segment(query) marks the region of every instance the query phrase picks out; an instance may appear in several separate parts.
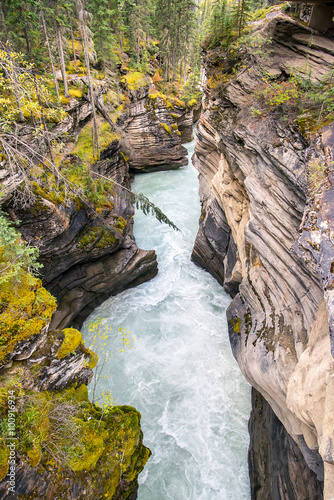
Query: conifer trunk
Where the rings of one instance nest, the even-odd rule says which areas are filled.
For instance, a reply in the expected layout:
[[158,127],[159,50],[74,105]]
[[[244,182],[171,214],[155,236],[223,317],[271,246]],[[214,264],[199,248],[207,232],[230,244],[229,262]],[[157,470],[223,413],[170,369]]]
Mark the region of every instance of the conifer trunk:
[[79,25],[81,33],[83,43],[85,63],[86,65],[88,82],[89,98],[92,106],[93,124],[95,140],[94,143],[97,156],[99,159],[99,147],[97,126],[95,98],[92,78],[91,76],[89,56],[85,22],[84,15],[83,5],[82,0],[77,0],[77,8],[79,21]]
[[31,46],[29,38],[28,33],[27,27],[25,26],[23,31],[24,31],[25,40],[26,40],[27,51],[30,56],[31,54]]
[[61,36],[61,27],[59,23],[60,22],[56,22],[58,45],[59,58],[62,76],[63,81],[64,85],[64,92],[65,98],[66,98],[70,97],[68,92],[68,88],[66,74],[65,63],[63,50],[63,46]]
[[4,38],[1,36],[1,38],[5,43],[7,40],[7,32],[4,15],[3,12],[1,2],[0,3],[0,33],[1,35],[3,34],[4,36]]
[[40,11],[40,16],[46,40],[46,43],[48,51],[53,76],[54,80],[55,88],[58,100],[59,100],[59,88],[57,79],[51,51],[48,35],[45,20],[43,11]]
[[7,70],[7,72],[8,76],[11,81],[13,86],[14,92],[19,114],[18,121],[20,122],[24,122],[25,120],[23,115],[22,108],[19,91],[17,81],[17,77],[12,58],[10,58],[12,63],[11,64],[11,68]]
[[74,38],[72,27],[70,29],[71,36],[71,40],[73,53],[73,60],[75,61],[77,60],[75,51]]

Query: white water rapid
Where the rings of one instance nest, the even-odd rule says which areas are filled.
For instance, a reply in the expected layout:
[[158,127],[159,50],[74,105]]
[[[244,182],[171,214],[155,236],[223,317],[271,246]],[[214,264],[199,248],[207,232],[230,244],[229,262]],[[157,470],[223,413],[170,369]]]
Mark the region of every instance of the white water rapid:
[[[141,422],[144,435],[144,444],[152,450],[152,455],[139,478],[138,500],[250,500],[247,461],[248,436],[247,425],[250,409],[250,391],[232,355],[228,337],[225,310],[231,300],[211,275],[193,264],[190,257],[198,227],[200,212],[197,173],[190,162],[188,166],[177,170],[137,175],[134,185],[135,191],[143,193],[166,213],[182,231],[177,232],[138,211],[135,216],[134,232],[139,248],[156,249],[159,265],[159,275],[152,280],[109,299],[94,311],[85,323],[83,330],[87,347],[93,334],[88,331],[88,324],[98,318],[103,319],[101,326],[103,332],[107,324],[112,330],[107,339],[99,339],[95,349],[98,354],[102,349],[113,354],[106,364],[98,385],[98,391],[109,391],[119,404],[128,404],[137,408],[142,414]],[[133,348],[118,352],[122,346],[118,327],[126,328],[135,339]],[[190,157],[194,148],[194,142],[187,145]]]

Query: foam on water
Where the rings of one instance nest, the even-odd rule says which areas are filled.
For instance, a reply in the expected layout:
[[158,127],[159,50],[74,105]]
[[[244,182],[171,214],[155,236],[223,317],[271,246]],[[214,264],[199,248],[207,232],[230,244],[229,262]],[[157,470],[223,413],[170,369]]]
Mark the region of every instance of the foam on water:
[[[156,249],[159,265],[159,274],[155,279],[111,298],[94,311],[84,324],[83,332],[88,346],[93,335],[88,331],[88,324],[97,318],[104,318],[103,323],[112,327],[114,333],[119,327],[126,328],[135,338],[135,348],[122,353],[116,352],[119,347],[119,335],[111,335],[107,340],[101,340],[99,345],[113,355],[105,366],[99,385],[99,391],[110,391],[119,404],[131,404],[141,412],[144,442],[152,451],[152,456],[139,478],[139,500],[246,500],[250,498],[247,464],[248,432],[247,425],[250,409],[250,388],[243,378],[232,355],[228,338],[225,311],[230,301],[220,285],[207,273],[193,264],[190,257],[198,226],[200,211],[197,174],[193,165],[178,170],[137,175],[134,188],[147,196],[165,212],[182,231],[176,232],[140,212],[136,213],[134,226],[137,243],[142,249]],[[195,144],[191,143],[188,147],[191,156]]]

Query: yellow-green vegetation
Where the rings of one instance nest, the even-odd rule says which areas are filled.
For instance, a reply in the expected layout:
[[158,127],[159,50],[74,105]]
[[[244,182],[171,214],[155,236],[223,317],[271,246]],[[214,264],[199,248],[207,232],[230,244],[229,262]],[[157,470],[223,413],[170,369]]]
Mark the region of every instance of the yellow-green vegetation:
[[172,131],[170,127],[169,128],[168,124],[161,122],[160,121],[160,125],[171,137],[172,135]]
[[187,107],[189,107],[189,108],[197,106],[198,102],[196,99],[192,99],[187,102]]
[[[107,341],[112,330],[112,328],[106,323],[104,318],[96,318],[95,322],[91,322],[89,326],[89,330],[93,335],[91,342],[91,348],[95,350],[99,341]],[[117,350],[120,352],[124,352],[127,348],[132,349],[132,345],[131,341],[136,342],[133,336],[130,340],[129,336],[130,332],[124,328],[119,327],[117,331],[120,336],[121,347]],[[104,342],[100,347],[102,354],[105,354],[104,349],[108,342]],[[108,359],[112,354],[111,352],[106,359]]]
[[150,89],[149,94],[148,96],[150,100],[155,101],[159,98],[160,99],[162,99],[165,103],[167,99],[167,98],[165,94],[161,93],[161,92]]
[[124,104],[121,104],[117,106],[117,108],[113,111],[109,113],[109,115],[114,124],[115,123],[116,123],[119,117],[123,114],[124,110]]
[[[114,205],[111,201],[111,197],[113,194],[113,182],[103,179],[92,179],[92,174],[89,165],[70,159],[68,159],[62,163],[61,174],[66,178],[67,187],[63,180],[58,181],[53,173],[49,172],[45,172],[41,169],[31,172],[34,178],[38,178],[38,181],[31,181],[31,188],[34,194],[40,197],[31,210],[38,212],[43,208],[43,199],[50,201],[55,205],[66,204],[73,202],[78,210],[87,207],[87,204],[93,205],[97,213],[101,213],[105,208],[112,209]],[[72,189],[69,193],[68,184]],[[76,193],[81,194],[79,199]]]
[[82,337],[81,332],[73,328],[67,328],[62,330],[63,333],[65,337],[63,342],[58,351],[57,356],[58,359],[61,359],[65,357],[70,353],[76,349],[82,342]]
[[83,93],[81,89],[77,88],[70,88],[69,91],[69,95],[72,97],[80,99],[83,95]]
[[323,191],[329,188],[330,184],[327,173],[327,167],[324,161],[320,159],[314,159],[309,162],[308,167],[308,194],[311,199],[317,197],[317,195],[322,195]]
[[122,158],[124,162],[126,162],[130,159],[122,152],[120,153]]
[[[56,472],[59,477],[65,477],[68,470],[78,473],[82,471],[98,476],[103,476],[104,495],[111,499],[121,479],[131,482],[142,469],[151,453],[141,443],[140,415],[133,407],[104,405],[101,407],[90,403],[86,386],[68,388],[59,393],[44,391],[39,393],[23,390],[20,380],[0,381],[0,392],[6,396],[9,391],[14,391],[16,399],[16,434],[19,441],[21,458],[33,467],[47,467],[48,472]],[[6,424],[8,411],[7,396],[0,398],[0,412],[3,422],[0,439],[3,444],[8,432]],[[2,446],[0,454],[0,479],[4,478],[8,470],[8,452],[6,446]]]
[[121,231],[122,235],[123,234],[125,229],[127,226],[127,221],[121,216],[117,216],[115,220],[114,225],[117,229]]
[[8,354],[12,353],[16,346],[22,341],[41,332],[42,328],[48,324],[52,315],[56,308],[56,302],[54,298],[42,285],[42,281],[34,277],[27,271],[21,269],[16,276],[1,285],[0,294],[0,362],[3,362]]
[[9,449],[6,445],[6,441],[1,436],[0,438],[0,482],[7,475],[9,468],[8,460],[9,454]]
[[90,356],[90,360],[87,366],[88,366],[89,369],[94,369],[96,366],[98,362],[98,355],[93,351],[89,349],[86,349],[86,351]]
[[[33,193],[51,202],[56,205],[60,205],[64,200],[64,192],[58,191],[54,191],[53,188],[52,182],[44,185],[43,189],[36,181],[31,181],[31,185]],[[49,181],[53,174],[46,174],[45,178]],[[54,175],[53,180],[54,182]]]
[[[106,208],[112,209],[114,206],[110,199],[113,194],[113,182],[103,179],[92,179],[92,173],[88,164],[82,163],[77,163],[71,164],[71,160],[63,163],[63,168],[62,172],[65,177],[75,188],[79,188],[84,198],[88,201],[93,204],[95,209],[98,213],[102,210]],[[82,208],[82,204],[81,200],[76,199],[74,193],[69,197],[77,200],[77,208]],[[61,185],[61,189],[63,189],[63,185]]]
[[70,100],[63,95],[60,95],[60,100],[61,104],[66,105],[68,105],[70,102]]
[[258,10],[253,13],[252,12],[252,16],[251,21],[256,21],[261,20],[267,17],[268,14],[275,11],[283,11],[287,4],[286,5],[286,2],[279,5],[275,5],[268,8],[263,8]]
[[136,71],[131,71],[121,79],[122,82],[127,85],[128,89],[131,91],[137,90],[148,85],[149,83],[149,79],[147,75],[143,73]]
[[31,66],[24,59],[22,54],[0,49],[0,67],[1,71],[0,80],[0,113],[2,117],[2,128],[5,123],[9,128],[20,119],[20,111],[23,119],[30,121],[32,117],[37,121],[41,120],[42,113],[45,120],[52,123],[56,123],[66,118],[67,114],[50,90],[52,83],[50,77],[44,75],[34,76],[31,71]]
[[86,230],[81,238],[78,246],[82,249],[87,248],[87,249],[96,248],[102,249],[108,246],[112,246],[116,241],[116,236],[115,238],[115,234],[105,227],[94,227],[94,228]]
[[171,127],[173,130],[177,130],[178,129],[178,125],[176,124],[172,124]]
[[239,334],[240,334],[241,328],[241,318],[239,317],[235,318],[232,318],[230,321],[230,323],[233,329],[234,333]]
[[169,96],[169,100],[170,100],[173,106],[173,107],[177,107],[183,109],[187,108],[186,107],[186,105],[185,101],[182,100],[177,97],[171,96]]
[[171,117],[173,117],[176,121],[179,117],[177,114],[173,113],[171,113]]
[[[74,52],[75,50],[76,55],[81,56],[83,53],[83,47],[80,41],[76,39],[74,39],[74,44],[73,42],[74,48]],[[72,41],[70,40],[68,40],[68,46],[70,53],[74,54],[73,53]]]
[[301,71],[297,74],[291,71],[289,78],[283,82],[277,82],[272,80],[269,75],[263,74],[263,85],[257,89],[252,98],[252,102],[255,102],[252,108],[252,115],[260,117],[267,116],[269,113],[278,115],[279,119],[294,121],[299,125],[303,133],[307,135],[316,133],[320,129],[334,120],[334,92],[332,82],[334,71],[332,68],[319,84],[312,81],[312,75]]
[[[76,145],[73,152],[81,158],[83,162],[91,164],[98,159],[93,154],[92,129],[92,123],[88,122],[82,129],[78,137]],[[101,150],[105,149],[108,145],[117,140],[120,140],[120,134],[114,132],[109,124],[99,117],[97,120],[98,136],[100,148]]]

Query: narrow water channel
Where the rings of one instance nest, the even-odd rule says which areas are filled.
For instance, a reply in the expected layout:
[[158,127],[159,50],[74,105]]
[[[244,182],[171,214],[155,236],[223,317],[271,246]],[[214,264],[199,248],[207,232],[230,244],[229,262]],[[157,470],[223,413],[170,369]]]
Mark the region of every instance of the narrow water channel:
[[[135,406],[141,412],[144,442],[152,451],[152,456],[139,478],[139,500],[246,500],[250,499],[247,462],[248,434],[247,425],[250,409],[250,391],[232,355],[228,338],[225,310],[230,300],[221,287],[209,274],[192,263],[190,257],[197,230],[200,213],[197,173],[190,161],[188,166],[178,170],[137,175],[133,189],[145,194],[167,214],[181,230],[179,233],[138,211],[135,216],[134,232],[139,248],[156,250],[159,264],[159,274],[155,279],[111,298],[96,309],[86,321],[83,330],[87,346],[93,336],[88,330],[88,324],[98,318],[102,319],[101,330],[112,327],[108,339],[99,339],[96,348],[97,353],[101,348],[112,355],[106,364],[98,385],[98,391],[110,391],[117,403]],[[117,328],[125,328],[135,340],[132,348],[120,352],[123,346]],[[190,159],[194,149],[194,143],[189,143],[188,148]]]

